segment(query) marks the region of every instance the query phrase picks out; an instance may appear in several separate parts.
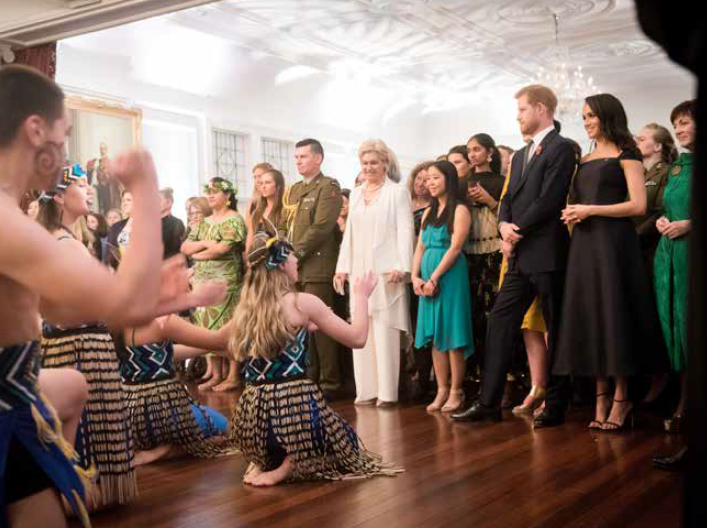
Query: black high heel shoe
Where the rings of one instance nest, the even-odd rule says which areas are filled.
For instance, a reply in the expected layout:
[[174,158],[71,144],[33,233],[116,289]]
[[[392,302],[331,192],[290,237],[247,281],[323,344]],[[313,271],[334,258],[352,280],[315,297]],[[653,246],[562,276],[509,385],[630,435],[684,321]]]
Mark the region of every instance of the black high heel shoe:
[[[603,426],[606,422],[604,421],[600,421],[595,419],[591,421],[588,427],[589,429],[602,430]],[[596,395],[596,399],[598,399],[602,397],[609,397],[609,396],[608,392],[604,392]],[[607,412],[610,412],[610,408],[609,411]]]
[[[630,419],[631,429],[635,428],[634,427],[634,407],[632,402],[630,408],[626,414],[622,423],[618,424],[607,420],[604,424],[604,426],[611,426],[607,428],[602,426],[602,430],[606,432],[623,432],[626,428],[628,420]],[[628,399],[620,400],[613,399],[613,402],[623,404],[631,401]]]

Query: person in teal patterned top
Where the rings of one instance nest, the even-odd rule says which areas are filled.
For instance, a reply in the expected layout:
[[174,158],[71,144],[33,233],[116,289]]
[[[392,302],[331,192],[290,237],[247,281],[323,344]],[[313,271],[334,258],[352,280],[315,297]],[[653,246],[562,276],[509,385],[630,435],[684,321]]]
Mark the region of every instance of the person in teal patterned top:
[[[195,261],[195,271],[192,281],[196,284],[216,280],[225,282],[227,286],[225,298],[220,304],[198,309],[194,315],[194,322],[201,327],[213,330],[219,329],[229,321],[238,302],[243,281],[244,264],[242,256],[246,239],[246,226],[244,220],[236,209],[236,191],[231,183],[221,178],[216,177],[211,179],[205,190],[213,214],[205,219],[196,230],[191,231],[187,240],[183,244],[180,250]],[[221,357],[211,356],[207,358],[207,371],[204,377],[205,383],[199,386],[199,390],[227,391],[238,387],[238,365],[232,360],[222,361]],[[222,367],[228,364],[227,375],[223,380]]]
[[[439,161],[429,166],[427,186],[432,198],[432,204],[423,217],[422,230],[415,253],[412,273],[413,289],[420,298],[415,343],[417,349],[432,343],[434,367],[438,390],[435,400],[427,407],[428,411],[454,412],[462,406],[464,399],[462,385],[466,368],[466,360],[474,351],[470,290],[465,257],[462,252],[463,243],[467,240],[471,219],[469,211],[465,204],[458,200],[458,180],[455,166],[447,161]],[[450,388],[450,369],[451,373],[451,393]]]
[[679,432],[686,404],[687,390],[687,304],[688,282],[688,236],[691,228],[690,213],[690,193],[693,164],[693,156],[692,151],[695,139],[695,100],[683,102],[672,111],[671,119],[680,146],[689,151],[681,154],[670,170],[667,184],[663,197],[664,215],[656,221],[656,226],[661,235],[654,261],[654,278],[658,311],[672,369],[681,373],[681,398],[677,409],[672,418],[666,420],[665,427],[668,432]]

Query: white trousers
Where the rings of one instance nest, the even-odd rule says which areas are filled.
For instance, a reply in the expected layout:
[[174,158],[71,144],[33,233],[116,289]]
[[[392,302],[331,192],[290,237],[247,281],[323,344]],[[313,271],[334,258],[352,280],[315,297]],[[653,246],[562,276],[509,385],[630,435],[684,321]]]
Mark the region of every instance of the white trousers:
[[400,351],[401,331],[390,327],[386,323],[377,322],[369,317],[369,327],[367,343],[363,349],[353,349],[353,360],[356,389],[356,403],[376,398],[388,402],[397,402],[398,398],[399,373],[400,369]]

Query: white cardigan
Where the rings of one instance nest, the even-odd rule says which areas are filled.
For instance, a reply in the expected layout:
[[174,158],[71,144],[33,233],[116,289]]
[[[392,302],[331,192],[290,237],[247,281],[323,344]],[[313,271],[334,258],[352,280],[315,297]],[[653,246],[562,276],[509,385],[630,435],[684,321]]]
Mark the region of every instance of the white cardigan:
[[[379,220],[371,237],[375,259],[373,272],[380,276],[394,271],[411,274],[415,240],[411,198],[407,188],[387,178],[377,198],[380,202]],[[336,273],[345,273],[350,276],[352,272],[352,230],[350,225],[353,215],[349,213],[344,233],[336,268]],[[349,211],[353,211],[356,206],[363,198],[363,186],[353,189],[350,196]]]

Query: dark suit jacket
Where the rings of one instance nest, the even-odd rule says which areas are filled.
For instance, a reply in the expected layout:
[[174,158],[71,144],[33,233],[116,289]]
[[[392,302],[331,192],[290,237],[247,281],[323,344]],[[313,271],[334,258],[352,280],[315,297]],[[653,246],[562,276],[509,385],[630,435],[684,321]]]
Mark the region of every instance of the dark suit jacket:
[[569,233],[561,218],[561,212],[566,205],[569,188],[577,166],[577,161],[572,144],[557,132],[553,130],[543,139],[539,153],[536,151],[524,173],[522,168],[527,157],[527,146],[518,152],[512,160],[509,188],[500,205],[500,221],[513,223],[519,226],[522,238],[515,247],[515,260],[523,273],[528,274],[556,271],[565,269],[569,244]]

